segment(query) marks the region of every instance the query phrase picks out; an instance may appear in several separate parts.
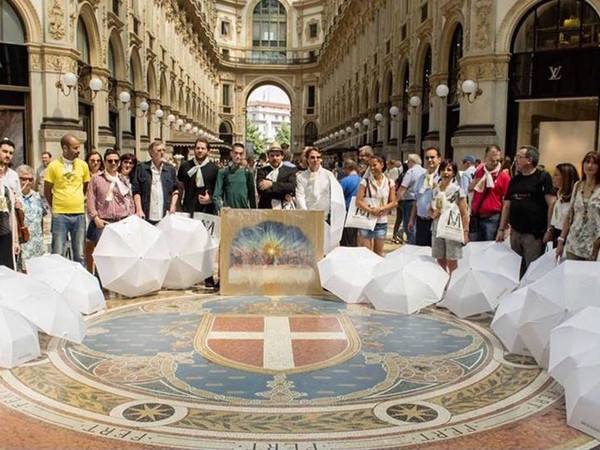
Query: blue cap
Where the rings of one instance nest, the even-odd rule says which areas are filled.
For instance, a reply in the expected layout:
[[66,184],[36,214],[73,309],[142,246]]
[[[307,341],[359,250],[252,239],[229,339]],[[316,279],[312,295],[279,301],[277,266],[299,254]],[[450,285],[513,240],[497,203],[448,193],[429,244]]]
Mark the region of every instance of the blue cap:
[[471,154],[468,154],[463,157],[462,161],[467,163],[472,164],[476,163],[476,158],[475,156]]

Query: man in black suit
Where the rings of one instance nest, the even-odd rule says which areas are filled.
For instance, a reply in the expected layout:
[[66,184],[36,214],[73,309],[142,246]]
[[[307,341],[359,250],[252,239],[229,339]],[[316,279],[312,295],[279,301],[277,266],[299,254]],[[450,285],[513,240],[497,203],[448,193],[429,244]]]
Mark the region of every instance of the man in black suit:
[[296,189],[296,169],[282,164],[283,160],[283,151],[278,143],[274,142],[270,147],[267,154],[269,163],[267,166],[259,168],[257,174],[257,185],[259,197],[258,209],[282,209],[286,203],[290,200]]
[[[193,158],[182,163],[178,172],[178,178],[180,185],[184,192],[182,209],[192,217],[196,211],[208,214],[216,215],[216,210],[212,198],[219,168],[215,163],[209,160],[210,143],[204,138],[196,138]],[[213,276],[209,276],[204,282],[206,288],[219,289],[218,283],[215,283]]]
[[200,137],[196,139],[193,158],[182,163],[178,172],[178,179],[184,192],[182,210],[193,216],[194,212],[201,212],[209,214],[216,214],[212,198],[217,177],[218,170],[218,166],[208,159],[210,145],[205,138]]

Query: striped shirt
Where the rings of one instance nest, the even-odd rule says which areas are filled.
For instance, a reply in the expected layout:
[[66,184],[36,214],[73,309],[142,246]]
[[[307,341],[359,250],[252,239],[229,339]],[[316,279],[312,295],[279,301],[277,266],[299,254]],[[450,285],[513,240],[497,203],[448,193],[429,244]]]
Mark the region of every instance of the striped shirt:
[[[129,216],[135,213],[135,207],[130,188],[128,192],[124,197],[121,193],[117,185],[114,186],[112,191],[113,197],[112,201],[107,200],[111,184],[105,175],[104,171],[93,175],[87,193],[87,208],[89,216],[92,220],[98,217],[105,220],[119,220]],[[118,174],[119,177],[129,188],[130,184],[128,178]]]

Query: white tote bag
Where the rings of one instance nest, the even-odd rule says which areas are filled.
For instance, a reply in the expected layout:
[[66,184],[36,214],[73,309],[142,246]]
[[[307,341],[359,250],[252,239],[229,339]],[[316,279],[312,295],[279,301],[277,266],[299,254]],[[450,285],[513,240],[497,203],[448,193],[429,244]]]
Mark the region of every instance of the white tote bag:
[[462,220],[458,205],[454,203],[448,203],[443,209],[438,221],[436,233],[436,237],[458,242],[464,243]]
[[[374,230],[376,224],[377,218],[360,209],[356,205],[356,197],[352,196],[346,218],[345,228],[354,228],[370,230]],[[365,197],[363,201],[371,206],[375,206],[377,199]]]

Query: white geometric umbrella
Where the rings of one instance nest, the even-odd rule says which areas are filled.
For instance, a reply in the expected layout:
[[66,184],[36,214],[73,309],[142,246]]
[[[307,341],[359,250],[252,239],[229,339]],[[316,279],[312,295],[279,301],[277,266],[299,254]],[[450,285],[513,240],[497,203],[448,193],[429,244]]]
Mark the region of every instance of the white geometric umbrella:
[[458,260],[458,268],[466,268],[471,267],[472,263],[472,257],[480,253],[496,244],[495,241],[472,241],[463,247],[463,257]]
[[325,258],[318,262],[318,269],[322,287],[328,290],[347,303],[358,303],[365,299],[363,291],[365,287],[372,277],[371,273],[374,268],[383,258],[364,247],[337,247],[328,254]]
[[406,244],[384,256],[385,260],[392,261],[397,265],[404,265],[414,260],[418,259],[436,262],[431,256],[431,247],[426,247]]
[[371,281],[366,285],[364,292],[367,298],[377,310],[393,311],[405,314],[411,314],[428,305],[439,302],[449,277],[448,273],[441,268],[434,260],[428,260],[424,257],[417,257],[405,265],[398,265],[394,259],[384,259],[373,269]]
[[531,355],[518,333],[518,327],[521,313],[524,305],[527,288],[522,288],[514,291],[501,299],[491,324],[491,328],[510,353],[525,355]]
[[556,258],[554,251],[547,251],[531,263],[521,280],[519,286],[521,288],[526,286],[536,281],[558,266],[559,263]]
[[550,339],[548,373],[560,383],[564,383],[571,374],[583,367],[590,369],[593,365],[596,369],[595,379],[600,379],[600,307],[587,307],[577,313],[573,316],[556,327],[551,331]]
[[135,215],[120,221],[106,226],[93,254],[98,272],[104,287],[110,290],[129,297],[134,297],[144,295],[159,290],[164,282],[169,266],[170,256],[167,243],[160,230]]
[[205,227],[201,221],[182,216],[169,214],[156,225],[162,231],[167,242],[171,257],[168,271],[162,286],[168,289],[183,289],[191,287],[200,282],[212,274],[216,249]]
[[594,364],[583,359],[579,367],[569,375],[562,384],[565,391],[565,395],[567,419],[567,424],[590,435],[596,439],[600,439],[600,373],[596,356]]
[[550,334],[552,329],[580,310],[588,306],[600,306],[600,276],[600,264],[595,262],[575,261],[567,260],[534,283],[529,285],[524,307],[521,314],[518,333],[540,366],[548,368],[548,350]]
[[0,306],[0,367],[11,368],[35,359],[41,355],[37,330],[25,319],[18,313],[4,306]]
[[74,308],[84,314],[90,314],[106,308],[105,298],[97,278],[91,274],[78,263],[69,260],[57,254],[52,254],[39,257],[32,258],[27,261],[28,274],[35,279],[49,286],[57,292]]
[[459,266],[452,276],[444,298],[439,305],[447,308],[459,317],[463,318],[485,312],[492,311],[496,308],[501,297],[508,294],[519,284],[519,270],[521,257],[504,244],[492,244],[480,251],[478,246],[473,246],[469,256],[469,266]]
[[16,312],[35,325],[47,334],[80,343],[85,337],[86,327],[80,313],[73,308],[57,293],[46,285],[28,276],[0,266],[0,304]]

